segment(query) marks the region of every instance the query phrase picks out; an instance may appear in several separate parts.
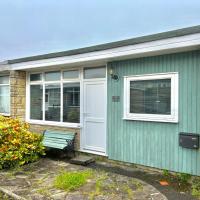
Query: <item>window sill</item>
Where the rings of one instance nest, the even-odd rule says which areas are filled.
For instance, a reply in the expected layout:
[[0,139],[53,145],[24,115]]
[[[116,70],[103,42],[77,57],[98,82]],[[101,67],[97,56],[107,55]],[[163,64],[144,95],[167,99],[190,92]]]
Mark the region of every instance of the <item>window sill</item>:
[[7,117],[10,117],[10,114],[8,113],[0,113],[0,115]]
[[169,117],[170,118],[164,118],[160,117],[152,118],[148,117],[150,118],[146,117],[135,117],[137,116],[133,117],[129,117],[125,116],[127,117],[123,117],[123,121],[124,120],[141,121],[153,122],[157,122],[172,123],[178,123],[178,119]]
[[38,125],[55,126],[59,127],[74,128],[79,128],[80,130],[81,126],[79,123],[67,123],[57,122],[47,121],[31,120],[27,120],[27,122],[34,125],[34,124]]

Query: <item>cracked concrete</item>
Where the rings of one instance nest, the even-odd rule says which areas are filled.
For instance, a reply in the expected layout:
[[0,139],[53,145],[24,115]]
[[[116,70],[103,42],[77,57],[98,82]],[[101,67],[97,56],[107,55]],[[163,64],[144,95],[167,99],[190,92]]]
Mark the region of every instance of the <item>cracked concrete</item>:
[[[74,165],[64,161],[59,161],[53,160],[46,158],[44,158],[36,162],[17,169],[11,170],[0,170],[0,186],[26,199],[35,200],[113,200],[124,200],[128,199],[143,200],[164,200],[168,199],[153,186],[135,178],[125,176],[110,172],[106,172],[102,170],[94,169],[93,168],[94,176],[88,180],[86,184],[76,190],[72,192],[69,192],[55,188],[53,183],[55,178],[59,173],[61,171],[77,171],[86,170],[89,168],[82,166],[78,165]],[[100,183],[97,189],[97,181],[101,182]]]

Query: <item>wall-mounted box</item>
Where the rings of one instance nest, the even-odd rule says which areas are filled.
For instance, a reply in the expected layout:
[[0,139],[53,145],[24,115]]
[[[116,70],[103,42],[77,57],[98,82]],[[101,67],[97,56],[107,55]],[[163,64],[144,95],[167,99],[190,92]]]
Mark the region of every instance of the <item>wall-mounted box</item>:
[[179,146],[186,148],[193,149],[198,149],[199,147],[199,134],[185,133],[181,132],[179,135]]

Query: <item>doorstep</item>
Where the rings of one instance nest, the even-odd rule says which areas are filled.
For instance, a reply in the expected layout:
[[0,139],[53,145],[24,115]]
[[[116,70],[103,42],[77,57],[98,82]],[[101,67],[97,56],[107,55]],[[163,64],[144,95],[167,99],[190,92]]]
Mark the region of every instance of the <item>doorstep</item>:
[[95,162],[94,158],[90,156],[83,155],[79,155],[75,157],[71,159],[70,158],[70,163],[74,164],[83,165],[85,166],[91,163]]

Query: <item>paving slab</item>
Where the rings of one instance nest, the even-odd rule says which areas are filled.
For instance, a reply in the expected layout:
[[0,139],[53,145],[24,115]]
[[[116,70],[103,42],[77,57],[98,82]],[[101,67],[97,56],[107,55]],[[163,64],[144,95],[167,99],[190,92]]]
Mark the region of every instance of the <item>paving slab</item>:
[[[78,165],[72,164],[67,161],[60,161],[44,158],[39,161],[14,170],[0,170],[0,186],[5,188],[18,195],[28,200],[113,200],[127,200],[131,199],[146,200],[168,200],[165,196],[153,186],[145,182],[138,179],[114,173],[105,171],[100,169],[92,169],[85,166]],[[85,170],[92,170],[93,175],[87,180],[86,184],[78,188],[74,191],[66,191],[58,189],[54,186],[54,181],[56,177],[61,171],[72,172],[82,171]]]

